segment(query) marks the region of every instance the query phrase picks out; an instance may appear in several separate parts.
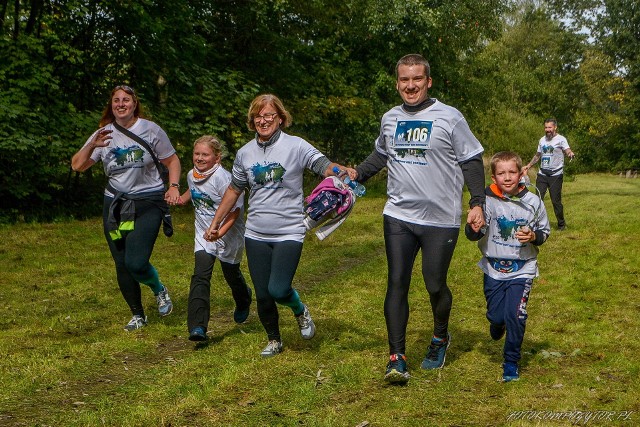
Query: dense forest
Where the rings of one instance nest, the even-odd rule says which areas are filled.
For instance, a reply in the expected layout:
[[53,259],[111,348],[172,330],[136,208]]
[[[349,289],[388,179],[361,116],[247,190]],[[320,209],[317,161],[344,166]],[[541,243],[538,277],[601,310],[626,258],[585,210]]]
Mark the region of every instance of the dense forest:
[[98,166],[83,174],[72,173],[68,162],[73,154],[96,128],[113,86],[126,83],[136,89],[147,115],[167,131],[183,162],[183,170],[189,168],[192,142],[202,134],[215,134],[227,143],[230,160],[237,149],[252,137],[246,126],[246,111],[253,96],[267,91],[279,95],[293,115],[292,133],[305,137],[334,160],[354,165],[371,151],[382,113],[400,102],[395,89],[394,67],[398,58],[407,53],[421,53],[431,62],[433,82],[431,95],[461,110],[489,154],[505,148],[516,149],[527,161],[534,153],[546,117],[555,117],[578,157],[570,166],[570,173],[601,171],[616,173],[640,167],[640,4],[635,0],[374,0],[269,0],[259,1],[245,0],[0,0],[0,198],[0,222],[46,220],[97,214],[104,178]]

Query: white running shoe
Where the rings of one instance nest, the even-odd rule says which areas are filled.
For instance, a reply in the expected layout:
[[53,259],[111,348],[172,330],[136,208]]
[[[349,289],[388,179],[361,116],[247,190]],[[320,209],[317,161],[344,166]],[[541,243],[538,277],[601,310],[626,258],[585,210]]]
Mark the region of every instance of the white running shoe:
[[134,315],[127,325],[123,326],[126,331],[133,331],[141,328],[147,325],[147,318],[139,315]]
[[161,291],[156,295],[156,299],[160,316],[167,316],[172,312],[173,306],[172,302],[168,293],[168,289],[164,286],[162,291]]
[[262,358],[269,358],[281,353],[283,349],[282,341],[272,340],[270,341],[269,341],[266,347],[262,350],[261,355]]
[[305,304],[303,313],[297,316],[296,317],[300,330],[301,335],[303,339],[310,339],[314,337],[315,333],[315,326],[310,314],[307,306]]

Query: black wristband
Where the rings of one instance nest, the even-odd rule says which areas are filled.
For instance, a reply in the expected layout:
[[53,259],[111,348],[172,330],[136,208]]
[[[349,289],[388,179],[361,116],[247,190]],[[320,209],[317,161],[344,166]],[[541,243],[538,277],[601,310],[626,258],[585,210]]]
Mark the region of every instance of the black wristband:
[[178,189],[180,188],[180,185],[177,183],[172,183],[171,182],[170,187],[174,187]]

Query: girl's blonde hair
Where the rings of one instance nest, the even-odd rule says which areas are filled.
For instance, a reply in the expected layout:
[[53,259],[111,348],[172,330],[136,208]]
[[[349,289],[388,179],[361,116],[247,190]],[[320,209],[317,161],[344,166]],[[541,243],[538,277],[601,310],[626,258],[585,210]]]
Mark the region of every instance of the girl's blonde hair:
[[224,145],[220,140],[215,137],[211,135],[204,135],[197,139],[194,143],[194,149],[197,144],[203,144],[209,147],[215,155],[219,155],[222,159],[226,154],[226,149]]

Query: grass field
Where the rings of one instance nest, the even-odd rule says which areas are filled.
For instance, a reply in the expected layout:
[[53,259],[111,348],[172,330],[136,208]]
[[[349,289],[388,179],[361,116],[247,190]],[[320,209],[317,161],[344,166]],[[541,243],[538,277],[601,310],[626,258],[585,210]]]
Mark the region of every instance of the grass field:
[[[601,175],[581,175],[565,183],[564,198],[568,230],[553,233],[539,254],[541,277],[535,280],[528,309],[529,315],[519,383],[499,383],[502,343],[489,339],[476,244],[460,237],[448,279],[455,299],[450,324],[452,342],[444,369],[426,372],[419,367],[432,331],[431,310],[419,271],[416,267],[410,296],[411,312],[407,334],[407,354],[412,378],[407,386],[386,386],[382,380],[388,352],[382,306],[387,281],[381,219],[384,197],[367,196],[359,200],[347,222],[323,243],[309,234],[294,285],[310,308],[319,332],[311,342],[302,340],[289,309],[280,308],[285,351],[277,357],[263,361],[258,354],[267,341],[253,304],[249,322],[238,327],[232,321],[233,301],[217,264],[214,269],[210,345],[197,346],[187,340],[186,307],[193,257],[193,213],[188,207],[175,211],[176,235],[170,239],[159,236],[152,260],[171,293],[176,309],[167,319],[158,316],[151,290],[142,289],[149,326],[131,334],[121,329],[131,316],[116,284],[112,261],[102,235],[101,220],[1,226],[0,255],[0,426],[453,426],[640,425],[640,319],[640,233],[636,224],[640,218],[640,180]],[[556,220],[547,199],[551,223]]]

